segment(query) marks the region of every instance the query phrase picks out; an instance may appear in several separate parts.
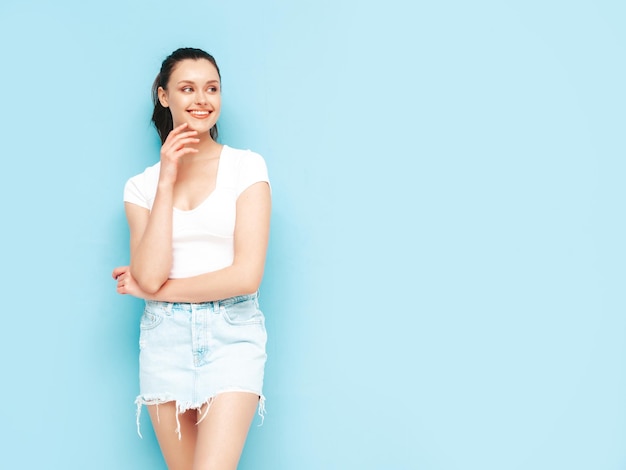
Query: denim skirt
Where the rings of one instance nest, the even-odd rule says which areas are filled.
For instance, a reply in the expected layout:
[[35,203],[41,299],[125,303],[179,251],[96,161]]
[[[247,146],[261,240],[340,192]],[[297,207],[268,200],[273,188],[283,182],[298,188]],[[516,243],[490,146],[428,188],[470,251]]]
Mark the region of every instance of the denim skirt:
[[264,399],[262,391],[266,353],[266,341],[265,318],[259,307],[257,293],[212,302],[198,303],[175,303],[147,300],[140,324],[139,356],[140,368],[140,393],[137,399],[137,425],[142,405],[156,405],[167,402],[175,401],[178,414],[193,409],[199,409],[206,404],[210,405],[213,398],[220,393],[236,391],[253,393],[259,396],[259,415],[264,416]]

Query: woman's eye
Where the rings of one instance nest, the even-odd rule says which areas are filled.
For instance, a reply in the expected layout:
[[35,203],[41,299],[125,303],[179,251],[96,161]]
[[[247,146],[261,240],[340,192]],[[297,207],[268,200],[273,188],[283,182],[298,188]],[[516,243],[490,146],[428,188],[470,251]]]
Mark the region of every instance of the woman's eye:
[[192,88],[190,87],[184,87],[182,90],[182,91],[187,92],[191,92],[192,90]]
[[217,87],[209,87],[208,90],[209,92],[213,92],[211,93],[217,92]]

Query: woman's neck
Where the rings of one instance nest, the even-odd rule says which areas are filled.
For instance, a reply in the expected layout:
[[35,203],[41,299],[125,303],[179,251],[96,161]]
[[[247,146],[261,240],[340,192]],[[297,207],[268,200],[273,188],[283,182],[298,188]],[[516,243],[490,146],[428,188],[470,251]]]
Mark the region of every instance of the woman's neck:
[[214,141],[207,132],[204,136],[198,136],[201,142],[189,146],[198,149],[198,153],[188,154],[182,157],[185,160],[191,161],[209,159],[215,159],[219,158],[223,145]]

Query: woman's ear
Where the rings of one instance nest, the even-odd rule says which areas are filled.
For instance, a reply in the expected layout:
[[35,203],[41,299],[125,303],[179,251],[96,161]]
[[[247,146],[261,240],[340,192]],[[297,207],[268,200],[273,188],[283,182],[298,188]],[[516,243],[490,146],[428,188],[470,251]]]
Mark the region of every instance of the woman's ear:
[[163,87],[159,87],[157,91],[158,96],[160,104],[165,108],[169,107],[168,106],[167,98],[167,94]]

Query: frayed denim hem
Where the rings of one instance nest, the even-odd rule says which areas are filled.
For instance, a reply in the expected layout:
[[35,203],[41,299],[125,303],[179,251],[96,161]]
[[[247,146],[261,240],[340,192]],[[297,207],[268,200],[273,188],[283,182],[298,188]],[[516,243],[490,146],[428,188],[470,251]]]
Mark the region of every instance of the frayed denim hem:
[[137,408],[136,415],[136,419],[137,431],[140,438],[143,438],[140,429],[140,420],[142,405],[150,406],[155,405],[157,414],[157,421],[159,421],[159,410],[158,405],[170,402],[176,402],[176,419],[177,425],[176,432],[180,441],[181,437],[179,415],[191,409],[200,410],[202,406],[207,405],[206,409],[201,417],[196,424],[200,424],[204,420],[207,415],[211,405],[216,396],[222,393],[233,392],[242,392],[251,393],[259,395],[259,403],[257,412],[261,419],[259,426],[263,425],[264,419],[266,414],[265,399],[264,395],[246,390],[223,390],[199,403],[192,403],[188,402],[182,403],[167,394],[153,396],[149,395],[143,396],[141,395],[136,398],[135,403]]

